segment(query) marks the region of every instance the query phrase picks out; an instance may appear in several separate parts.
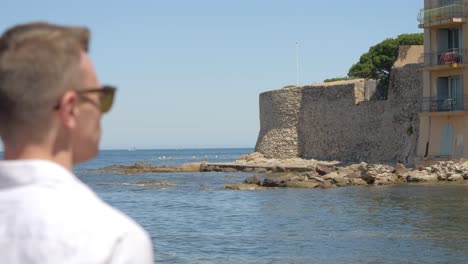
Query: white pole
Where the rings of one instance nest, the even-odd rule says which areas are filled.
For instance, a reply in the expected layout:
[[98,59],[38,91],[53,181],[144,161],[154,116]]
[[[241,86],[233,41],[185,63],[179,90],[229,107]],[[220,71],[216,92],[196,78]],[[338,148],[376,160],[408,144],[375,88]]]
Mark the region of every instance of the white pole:
[[298,41],[296,41],[296,87],[299,87],[299,57],[298,53],[299,47]]

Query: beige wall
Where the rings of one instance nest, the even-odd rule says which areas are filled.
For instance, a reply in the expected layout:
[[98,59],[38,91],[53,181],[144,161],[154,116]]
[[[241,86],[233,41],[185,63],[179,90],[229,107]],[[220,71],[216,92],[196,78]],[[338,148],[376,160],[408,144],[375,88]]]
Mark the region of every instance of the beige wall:
[[[452,144],[452,152],[451,154],[452,158],[466,158],[468,153],[468,146],[463,142],[468,140],[468,126],[466,121],[467,117],[466,115],[462,116],[445,115],[443,116],[432,116],[430,120],[429,145],[429,156],[435,157],[439,156],[441,152],[442,132],[443,127],[448,123],[452,124],[454,128],[454,138]],[[424,147],[423,149],[425,150],[425,144],[422,137],[420,137],[420,142]],[[425,153],[420,153],[423,155]]]

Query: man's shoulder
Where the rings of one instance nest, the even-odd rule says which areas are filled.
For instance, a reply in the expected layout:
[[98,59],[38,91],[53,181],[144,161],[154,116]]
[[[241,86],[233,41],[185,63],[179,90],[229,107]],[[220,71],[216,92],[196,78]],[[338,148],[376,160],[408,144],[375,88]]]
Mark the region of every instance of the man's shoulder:
[[106,232],[126,234],[127,233],[146,234],[143,228],[131,218],[117,209],[108,204],[102,200],[87,186],[79,181],[78,181],[69,186],[59,190],[48,197],[48,204],[52,210],[58,212],[70,222],[76,222],[76,225],[84,229],[99,229],[100,233]]

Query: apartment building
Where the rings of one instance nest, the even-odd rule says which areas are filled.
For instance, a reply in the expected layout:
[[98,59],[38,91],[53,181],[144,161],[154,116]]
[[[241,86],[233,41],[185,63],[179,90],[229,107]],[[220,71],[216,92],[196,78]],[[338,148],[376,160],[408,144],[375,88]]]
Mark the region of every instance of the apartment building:
[[[468,26],[467,22],[468,0],[424,0],[424,7],[418,17],[419,27],[424,29],[424,57],[423,80],[423,97],[421,101],[420,126],[417,155],[420,160],[440,160],[468,158]],[[463,144],[466,138],[467,144]]]

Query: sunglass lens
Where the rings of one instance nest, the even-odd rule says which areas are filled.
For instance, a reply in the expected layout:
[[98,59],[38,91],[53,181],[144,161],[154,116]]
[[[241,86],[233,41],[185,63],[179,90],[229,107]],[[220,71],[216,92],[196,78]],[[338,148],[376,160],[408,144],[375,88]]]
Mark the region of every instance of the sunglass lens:
[[108,112],[111,108],[113,104],[113,101],[115,92],[115,88],[104,88],[100,103],[101,111],[104,113]]

